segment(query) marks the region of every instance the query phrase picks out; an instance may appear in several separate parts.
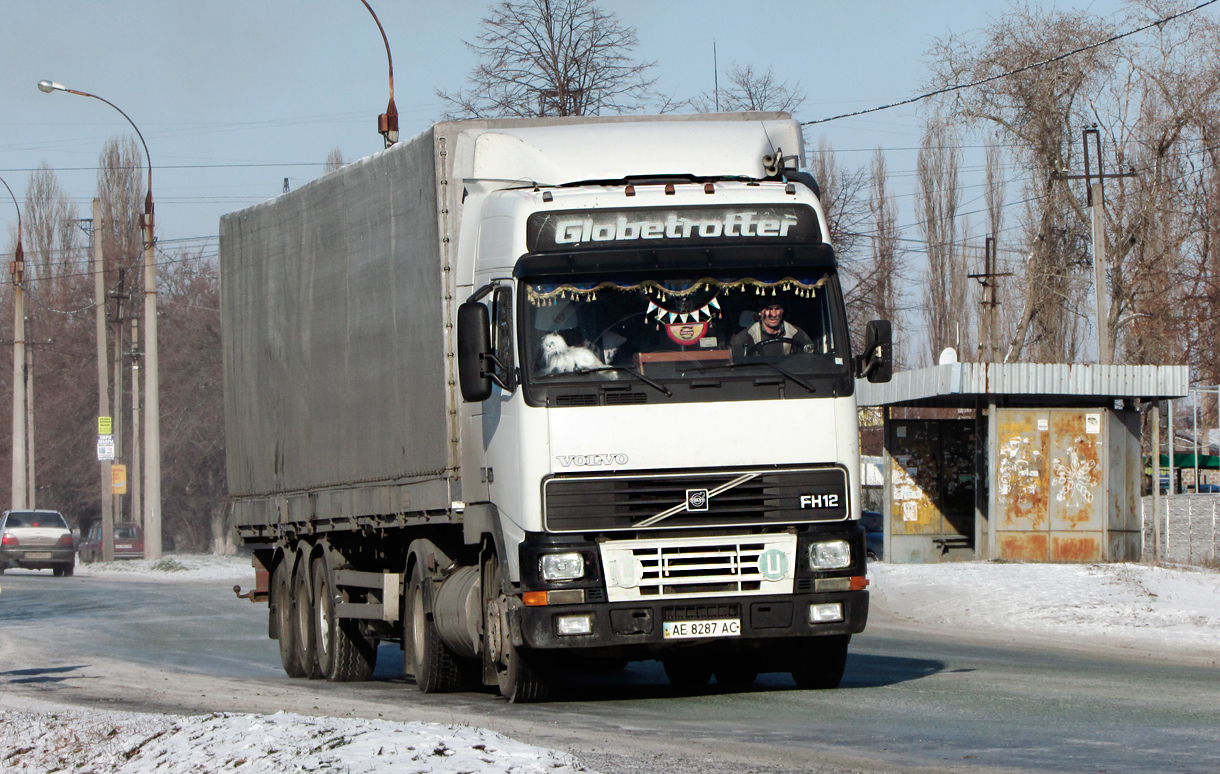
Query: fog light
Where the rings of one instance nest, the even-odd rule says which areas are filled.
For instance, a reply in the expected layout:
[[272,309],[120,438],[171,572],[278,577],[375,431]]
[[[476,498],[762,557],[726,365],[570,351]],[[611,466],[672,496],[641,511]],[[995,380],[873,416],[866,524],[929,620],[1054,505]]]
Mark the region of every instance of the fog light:
[[843,539],[823,542],[814,543],[809,546],[809,567],[816,570],[839,569],[848,567],[851,562],[851,552],[850,545]]
[[844,621],[841,603],[812,603],[809,608],[809,619],[811,624],[836,622]]
[[557,634],[561,636],[582,635],[592,634],[593,628],[593,616],[589,613],[557,616],[555,619]]
[[540,556],[540,572],[543,580],[550,582],[580,579],[585,571],[583,554],[576,552],[561,553],[547,554]]

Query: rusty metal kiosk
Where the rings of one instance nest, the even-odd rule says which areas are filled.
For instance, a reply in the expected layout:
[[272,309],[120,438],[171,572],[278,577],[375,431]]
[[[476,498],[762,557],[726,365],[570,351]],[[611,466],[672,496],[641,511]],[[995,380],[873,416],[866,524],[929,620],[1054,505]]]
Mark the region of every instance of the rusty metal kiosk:
[[[888,384],[857,383],[857,405],[883,409],[885,559],[898,563],[989,559],[1043,562],[1127,561],[1140,559],[1142,538],[1139,502],[1141,483],[1141,409],[1152,401],[1185,396],[1189,385],[1188,366],[1140,366],[955,363],[896,373]],[[897,408],[957,410],[934,412],[901,412]],[[923,413],[937,418],[910,418]]]

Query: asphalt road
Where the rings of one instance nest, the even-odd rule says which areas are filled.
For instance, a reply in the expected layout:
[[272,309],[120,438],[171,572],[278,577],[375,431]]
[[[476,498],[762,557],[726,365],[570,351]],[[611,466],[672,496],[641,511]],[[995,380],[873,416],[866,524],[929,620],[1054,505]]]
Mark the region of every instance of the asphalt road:
[[684,772],[911,771],[1220,772],[1220,667],[1161,654],[1124,653],[1105,648],[1068,650],[1052,644],[888,623],[882,611],[853,642],[843,685],[836,691],[797,691],[786,674],[764,675],[750,690],[724,691],[714,685],[698,696],[680,696],[669,686],[657,662],[634,664],[620,674],[583,677],[567,686],[558,700],[542,705],[510,706],[490,692],[424,696],[401,673],[401,654],[396,645],[382,645],[374,681],[358,685],[287,679],[279,669],[277,645],[266,637],[266,607],[234,598],[230,583],[155,583],[9,571],[0,580],[0,709],[24,696],[78,705],[188,714],[215,711],[272,712],[282,709],[303,713],[470,724],[494,729],[518,739],[573,752],[591,769],[608,774],[631,772]]

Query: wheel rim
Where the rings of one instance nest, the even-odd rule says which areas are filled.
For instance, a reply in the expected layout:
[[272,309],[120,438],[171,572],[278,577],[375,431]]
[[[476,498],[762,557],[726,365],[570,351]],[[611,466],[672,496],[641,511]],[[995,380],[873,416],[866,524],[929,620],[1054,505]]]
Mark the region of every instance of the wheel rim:
[[[324,594],[319,596],[317,605],[318,615],[318,638],[320,649],[322,654],[328,654],[330,649],[329,613],[328,609],[329,605],[329,594]],[[324,586],[321,590],[325,590]]]
[[416,583],[412,597],[412,632],[414,661],[417,666],[422,663],[422,656],[423,650],[426,646],[426,640],[424,628],[424,604],[422,587]]

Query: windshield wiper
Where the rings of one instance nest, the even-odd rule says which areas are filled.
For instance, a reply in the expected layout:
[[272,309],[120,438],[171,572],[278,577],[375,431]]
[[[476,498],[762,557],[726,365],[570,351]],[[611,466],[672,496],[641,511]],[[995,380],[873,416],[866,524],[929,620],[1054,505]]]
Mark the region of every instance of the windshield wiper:
[[816,387],[797,375],[775,363],[760,360],[752,362],[742,362],[684,368],[679,369],[684,373],[690,371],[701,371],[728,370],[746,367],[763,366],[772,370],[791,380],[811,393],[816,393]]
[[606,365],[601,367],[591,368],[578,367],[572,373],[587,373],[607,371],[611,371],[627,373],[666,395],[667,397],[671,397],[673,392],[663,385],[645,376],[640,371],[623,366]]

